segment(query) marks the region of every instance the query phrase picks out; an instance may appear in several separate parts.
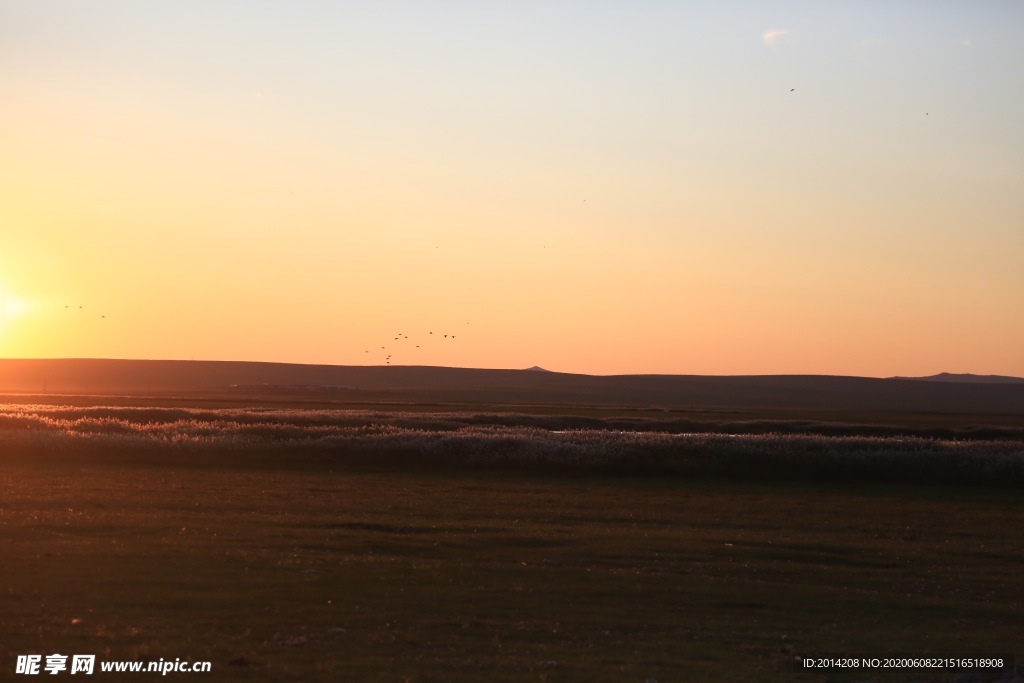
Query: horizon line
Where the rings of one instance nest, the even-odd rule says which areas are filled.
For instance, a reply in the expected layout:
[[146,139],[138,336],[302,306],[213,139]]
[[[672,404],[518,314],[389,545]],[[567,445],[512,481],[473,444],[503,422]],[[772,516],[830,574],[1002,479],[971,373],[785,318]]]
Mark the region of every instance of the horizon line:
[[354,364],[311,362],[221,359],[76,357],[3,357],[0,361],[95,361],[120,362],[226,363],[357,368],[422,368],[460,370],[499,371],[535,371],[533,367],[552,374],[575,375],[597,377],[652,376],[703,377],[845,377],[863,379],[900,379],[915,380],[946,376],[958,377],[1005,378],[1024,381],[1024,377],[1009,374],[941,371],[925,375],[849,375],[830,373],[792,372],[734,373],[710,374],[666,372],[630,372],[603,374],[554,370],[537,365],[528,368],[424,365],[400,364]]

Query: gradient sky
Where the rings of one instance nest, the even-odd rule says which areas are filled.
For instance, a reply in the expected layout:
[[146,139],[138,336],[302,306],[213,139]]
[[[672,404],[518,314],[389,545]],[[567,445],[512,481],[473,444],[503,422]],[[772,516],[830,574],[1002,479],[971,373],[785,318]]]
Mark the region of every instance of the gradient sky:
[[156,0],[0,0],[0,356],[248,360],[349,364],[409,364],[512,368],[532,366],[586,373],[925,375],[942,371],[1024,375],[1024,2],[675,2],[661,1],[387,2]]

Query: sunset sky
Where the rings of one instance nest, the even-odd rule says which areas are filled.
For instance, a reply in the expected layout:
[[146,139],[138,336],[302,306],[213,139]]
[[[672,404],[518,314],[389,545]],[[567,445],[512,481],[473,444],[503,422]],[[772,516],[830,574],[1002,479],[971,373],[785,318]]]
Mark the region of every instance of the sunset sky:
[[1024,376],[1024,2],[675,2],[663,1],[377,2],[169,0],[0,0],[0,356],[247,360],[342,364],[399,364],[546,369],[588,373],[925,375],[943,371]]

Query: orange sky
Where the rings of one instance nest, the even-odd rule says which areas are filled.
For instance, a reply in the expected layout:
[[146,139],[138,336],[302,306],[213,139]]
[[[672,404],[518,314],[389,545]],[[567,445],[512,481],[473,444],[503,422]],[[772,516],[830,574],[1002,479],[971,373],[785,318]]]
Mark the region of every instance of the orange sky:
[[249,8],[229,3],[40,3],[0,1],[0,298],[0,356],[225,359],[345,364],[417,364],[548,369],[592,373],[923,375],[942,371],[1024,375],[1024,128],[1024,48],[1012,28],[1024,25],[1024,9],[1012,3],[940,4],[939,11],[847,3],[769,9],[758,3],[728,3],[700,9],[655,2],[488,7],[454,1],[427,8],[352,2],[338,9],[311,2]]

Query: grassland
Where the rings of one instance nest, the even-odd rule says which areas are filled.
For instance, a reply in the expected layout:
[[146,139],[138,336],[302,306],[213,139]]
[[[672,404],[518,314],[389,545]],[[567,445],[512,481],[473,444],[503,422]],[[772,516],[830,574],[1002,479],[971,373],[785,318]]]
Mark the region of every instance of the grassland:
[[814,433],[813,425],[749,425],[748,434],[694,433],[684,424],[668,427],[521,415],[20,405],[0,410],[0,650],[0,671],[7,677],[18,653],[94,653],[105,659],[210,659],[215,681],[776,681],[953,680],[924,672],[796,674],[793,659],[811,653],[884,654],[1009,653],[1021,663],[1024,549],[1019,436],[1012,432],[944,436]]
[[711,425],[684,420],[525,415],[514,413],[433,413],[263,408],[236,409],[10,404],[0,407],[0,442],[10,454],[7,459],[38,458],[52,462],[140,462],[193,465],[327,467],[382,466],[466,470],[498,470],[571,475],[624,475],[721,476],[740,479],[785,479],[960,484],[1024,487],[1024,429],[995,427],[943,430],[938,438],[929,430],[800,422],[759,421]]

